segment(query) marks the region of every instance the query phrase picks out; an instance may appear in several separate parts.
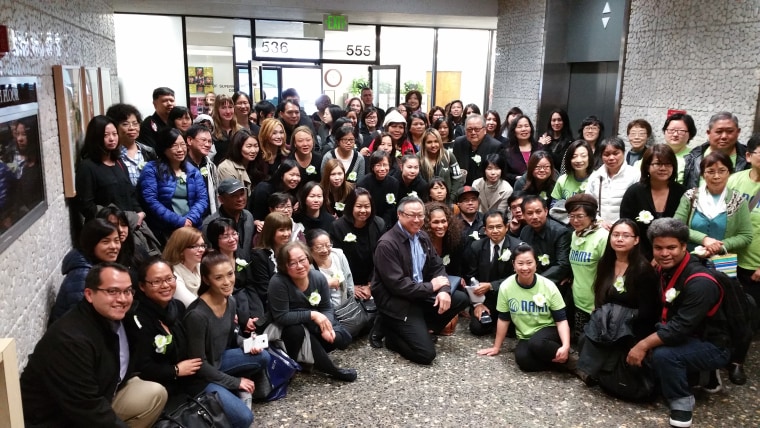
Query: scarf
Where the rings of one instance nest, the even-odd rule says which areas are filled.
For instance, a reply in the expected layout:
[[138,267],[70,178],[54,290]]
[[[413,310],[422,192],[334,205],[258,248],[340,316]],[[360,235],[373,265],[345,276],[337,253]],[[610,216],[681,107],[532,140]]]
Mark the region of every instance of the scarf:
[[697,191],[697,197],[695,203],[695,210],[700,212],[709,220],[711,220],[723,213],[727,212],[727,207],[725,202],[727,191],[727,187],[724,188],[717,201],[715,201],[714,195],[707,190],[706,184],[701,184]]
[[588,236],[592,234],[600,228],[602,223],[599,221],[594,220],[589,226],[588,226],[579,232],[576,231],[575,233],[577,237],[584,237]]

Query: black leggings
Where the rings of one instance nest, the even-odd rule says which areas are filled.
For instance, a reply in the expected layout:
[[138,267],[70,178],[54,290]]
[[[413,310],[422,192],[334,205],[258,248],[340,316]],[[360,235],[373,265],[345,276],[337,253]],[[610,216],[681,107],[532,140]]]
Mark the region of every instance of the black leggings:
[[[336,335],[334,342],[331,344],[323,339],[320,335],[308,328],[311,326],[305,326],[309,329],[311,348],[314,361],[314,368],[328,374],[336,374],[338,369],[327,354],[334,349],[345,349],[351,342],[351,336],[346,331],[339,327],[334,327]],[[295,361],[301,349],[306,332],[302,323],[283,327],[281,338],[286,346],[288,355]]]
[[562,346],[560,337],[556,326],[547,326],[536,332],[528,340],[519,340],[515,349],[515,360],[521,370],[528,372],[539,371],[550,369],[553,364],[552,361],[555,358],[557,350]]

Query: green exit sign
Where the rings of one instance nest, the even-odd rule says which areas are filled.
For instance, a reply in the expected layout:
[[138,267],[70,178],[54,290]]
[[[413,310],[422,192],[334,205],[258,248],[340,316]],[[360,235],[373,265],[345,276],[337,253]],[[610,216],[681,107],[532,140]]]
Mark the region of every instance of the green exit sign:
[[340,15],[324,14],[324,29],[330,31],[348,31],[348,17],[344,15]]

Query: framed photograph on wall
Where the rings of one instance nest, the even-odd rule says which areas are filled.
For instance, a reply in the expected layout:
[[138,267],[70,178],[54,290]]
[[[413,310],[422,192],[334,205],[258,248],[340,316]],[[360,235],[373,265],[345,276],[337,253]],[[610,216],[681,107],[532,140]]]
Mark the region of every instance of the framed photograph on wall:
[[99,84],[99,77],[96,68],[81,67],[81,71],[80,75],[82,80],[83,108],[84,119],[83,123],[86,129],[87,125],[93,117],[101,113],[98,84]]
[[45,212],[47,208],[39,121],[37,95],[37,80],[33,77],[0,78],[0,252],[6,249]]
[[101,67],[97,70],[99,70],[99,78],[101,98],[103,107],[102,110],[104,112],[112,105],[111,82],[110,69]]
[[53,69],[53,74],[59,134],[59,139],[61,147],[64,193],[68,199],[76,195],[74,176],[76,160],[79,156],[84,141],[85,125],[83,112],[82,67],[72,67],[56,65]]

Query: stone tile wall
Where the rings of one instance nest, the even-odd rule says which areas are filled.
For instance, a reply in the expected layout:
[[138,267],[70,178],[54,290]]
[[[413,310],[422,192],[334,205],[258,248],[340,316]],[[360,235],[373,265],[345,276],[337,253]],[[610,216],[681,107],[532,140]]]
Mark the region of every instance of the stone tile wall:
[[664,136],[660,130],[666,118],[668,108],[686,109],[694,118],[698,131],[692,146],[706,142],[705,133],[710,115],[725,109],[737,115],[743,131],[740,140],[745,142],[753,128],[760,84],[760,16],[760,0],[713,2],[694,0],[679,1],[632,0],[626,58],[621,100],[620,129],[624,131],[628,122],[636,118],[645,118],[654,126],[656,141],[663,142]]
[[111,76],[112,100],[118,100],[113,15],[111,0],[0,0],[0,22],[14,32],[12,52],[0,60],[0,76],[34,76],[38,78],[39,118],[48,210],[22,236],[0,255],[0,337],[16,338],[19,364],[23,367],[36,342],[44,332],[50,307],[61,281],[60,262],[71,246],[69,231],[69,210],[63,194],[62,174],[52,73],[52,66],[58,64],[110,68]]
[[504,115],[510,108],[516,106],[521,108],[525,114],[534,119],[537,114],[540,86],[543,66],[544,46],[544,28],[546,0],[499,0],[499,12],[496,45],[496,58],[494,68],[492,107]]

